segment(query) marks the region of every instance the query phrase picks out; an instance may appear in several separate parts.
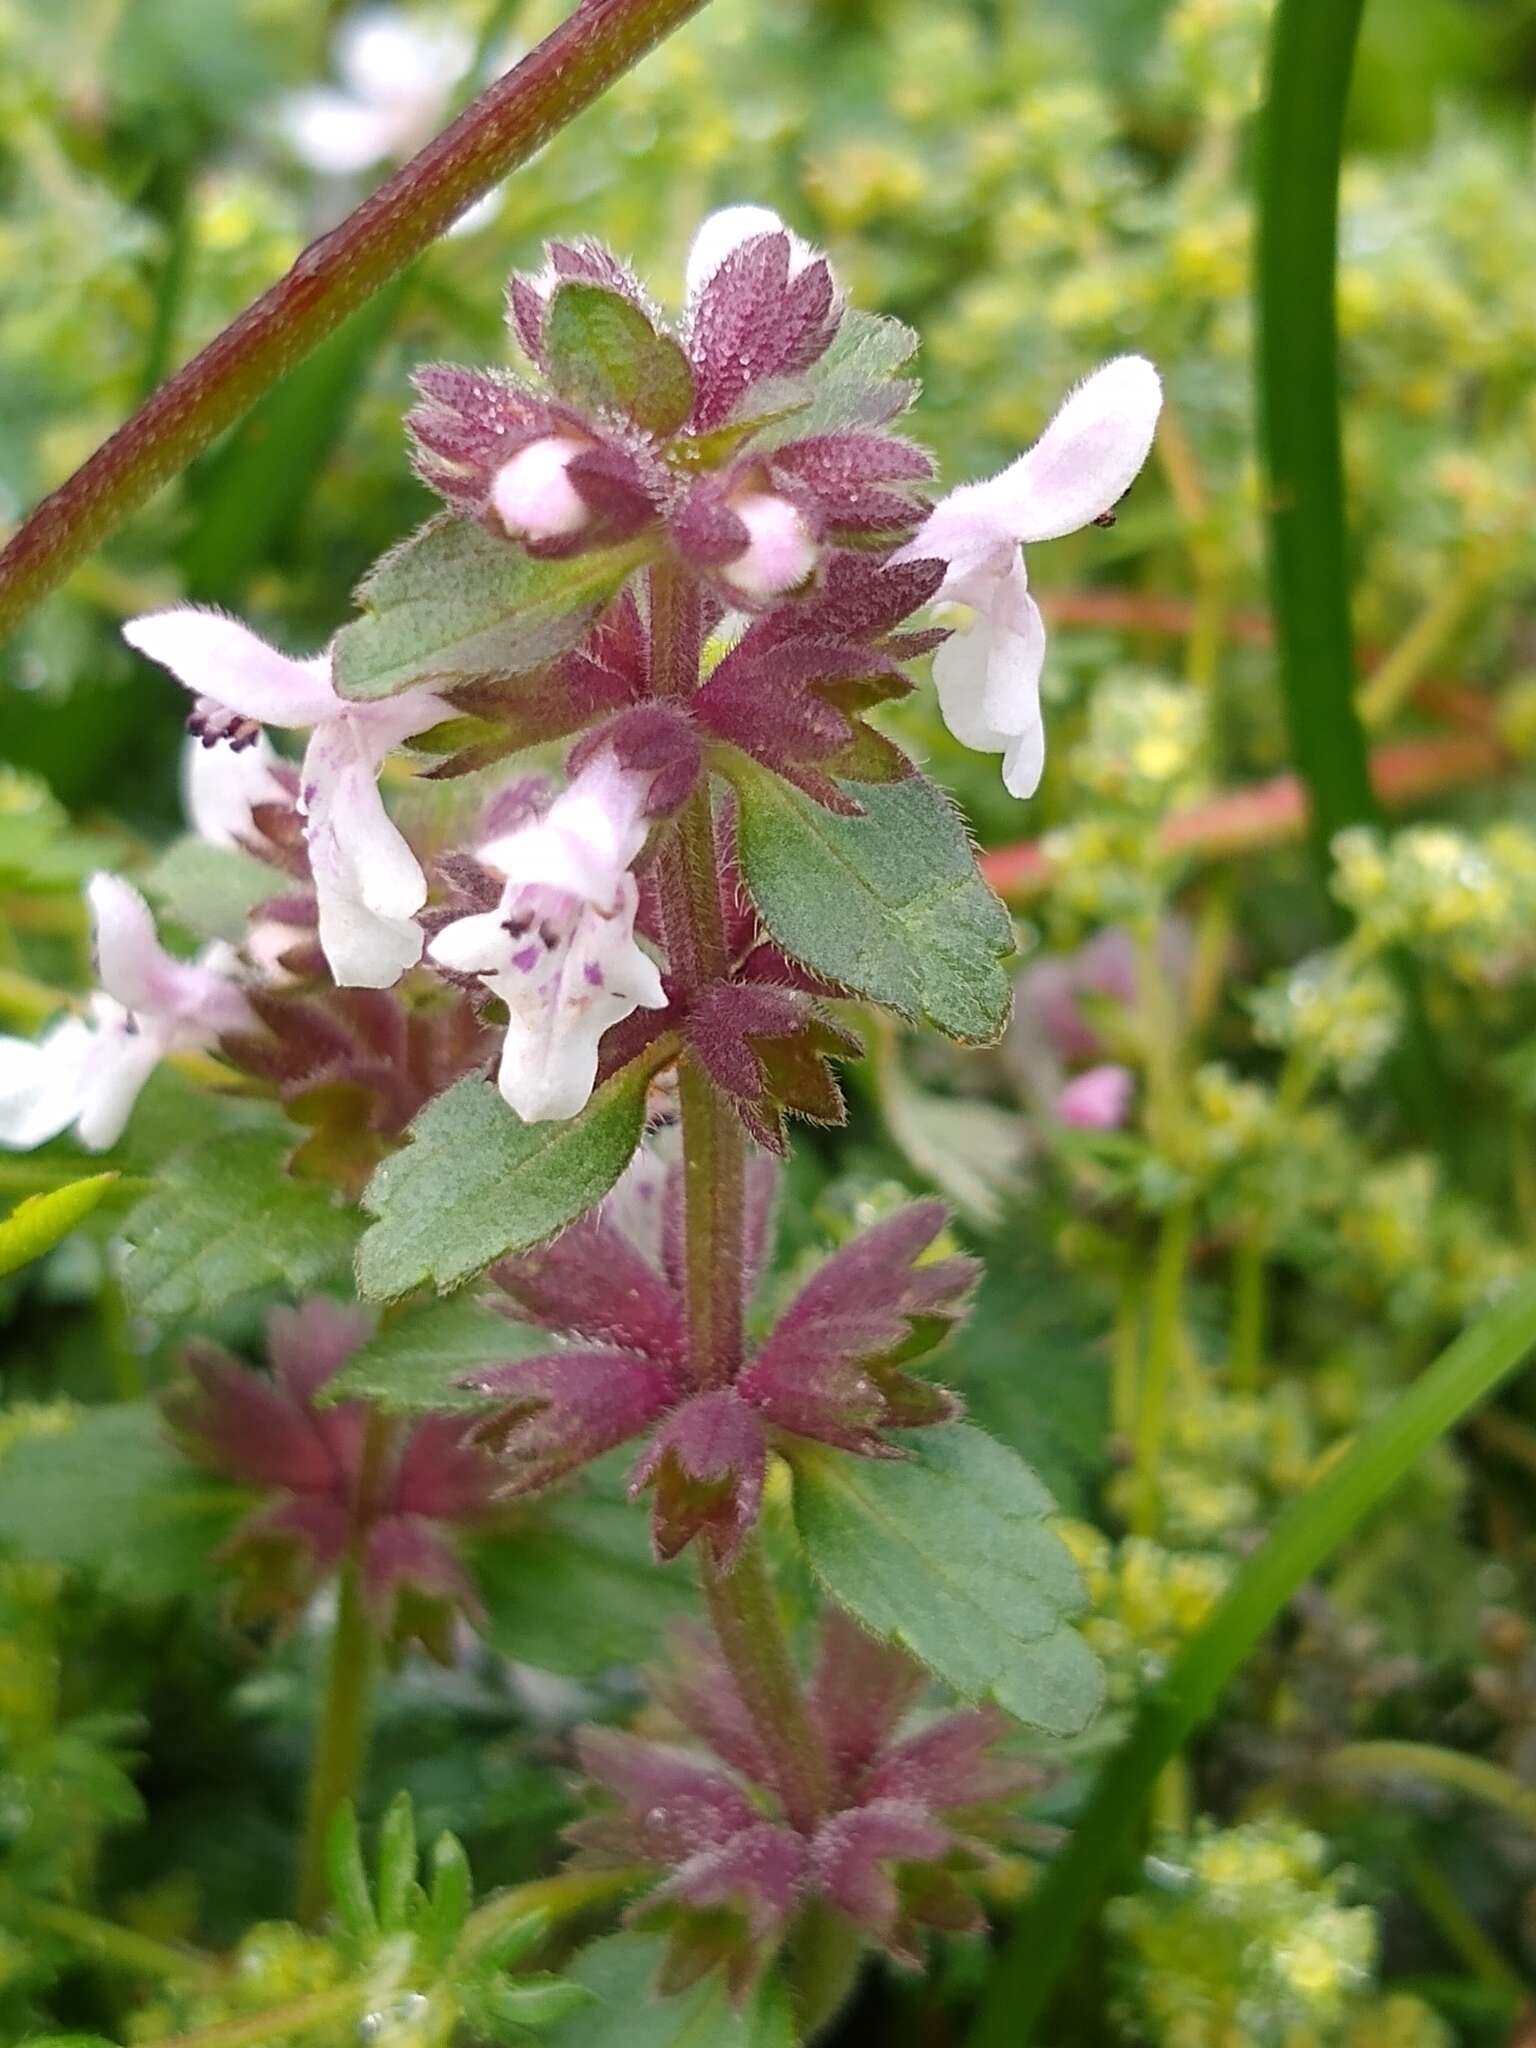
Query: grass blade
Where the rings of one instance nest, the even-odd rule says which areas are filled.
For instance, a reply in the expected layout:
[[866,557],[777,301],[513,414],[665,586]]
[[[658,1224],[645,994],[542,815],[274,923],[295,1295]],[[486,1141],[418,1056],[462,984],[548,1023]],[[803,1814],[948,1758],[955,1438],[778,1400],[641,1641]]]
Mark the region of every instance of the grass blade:
[[1536,1282],[1527,1278],[1459,1338],[1363,1432],[1314,1487],[1280,1514],[1263,1546],[1241,1568],[1222,1601],[1177,1657],[1161,1685],[1144,1699],[1125,1743],[1106,1761],[1067,1848],[1050,1868],[999,1959],[967,2048],[1027,2048],[1106,1889],[1126,1863],[1158,1775],[1213,1710],[1235,1673],[1302,1584],[1329,1558],[1433,1443],[1471,1412],[1528,1357],[1536,1341]]

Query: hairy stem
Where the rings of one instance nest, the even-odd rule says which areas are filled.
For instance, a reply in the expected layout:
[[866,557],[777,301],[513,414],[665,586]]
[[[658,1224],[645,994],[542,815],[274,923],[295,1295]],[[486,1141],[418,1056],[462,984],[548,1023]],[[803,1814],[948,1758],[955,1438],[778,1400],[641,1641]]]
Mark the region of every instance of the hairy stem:
[[829,1774],[823,1747],[808,1715],[802,1690],[758,1538],[749,1538],[729,1575],[704,1558],[701,1569],[706,1602],[712,1623],[734,1679],[772,1762],[787,1817],[802,1834],[812,1832],[829,1804]]
[[[729,1384],[743,1361],[746,1139],[733,1109],[686,1050],[678,1065],[683,1134],[689,1355],[693,1376],[701,1387]],[[700,1567],[706,1601],[721,1649],[770,1757],[787,1815],[798,1828],[810,1829],[827,1809],[828,1765],[810,1718],[760,1547],[752,1537],[728,1574],[703,1555]],[[721,859],[707,783],[703,780],[677,819],[659,860],[659,883],[669,968],[684,997],[728,973],[729,963],[720,892]],[[651,686],[658,695],[686,696],[699,685],[702,627],[697,595],[674,566],[662,562],[649,575]]]
[[328,1903],[327,1843],[336,1809],[356,1795],[366,1755],[379,1646],[363,1583],[365,1542],[376,1510],[376,1494],[391,1448],[392,1428],[387,1418],[376,1412],[369,1416],[352,1514],[352,1537],[338,1576],[337,1607],[324,1697],[308,1787],[297,1905],[298,1918],[310,1924],[322,1918]]
[[580,0],[567,20],[332,231],[304,250],[287,273],[160,389],[21,525],[0,557],[0,638],[10,631],[71,567],[337,326],[442,234],[477,199],[529,157],[669,32],[701,9],[706,0]]

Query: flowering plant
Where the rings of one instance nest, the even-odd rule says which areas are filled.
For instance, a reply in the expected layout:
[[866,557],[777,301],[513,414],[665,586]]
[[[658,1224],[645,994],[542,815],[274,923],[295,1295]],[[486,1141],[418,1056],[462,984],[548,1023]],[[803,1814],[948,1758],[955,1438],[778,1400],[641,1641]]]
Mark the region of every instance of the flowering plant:
[[[1339,286],[1361,574],[1355,623],[1388,644],[1353,710],[1325,309],[1316,295],[1320,180],[1342,91],[1339,13],[1280,0],[1263,164],[1263,489],[1249,477],[1245,170],[1267,0],[1176,0],[1144,49],[1093,0],[1080,22],[1021,26],[994,8],[719,0],[566,146],[552,130],[702,0],[587,0],[432,140],[553,6],[342,10],[318,26],[291,0],[231,12],[228,51],[179,0],[153,0],[102,73],[109,126],[26,32],[15,128],[63,198],[106,150],[120,254],[83,269],[123,308],[152,279],[145,385],[290,241],[287,277],[163,387],[0,552],[0,625],[267,380],[283,381],[19,643],[16,770],[0,771],[0,1177],[25,1198],[0,1224],[0,1313],[12,1338],[0,1436],[0,2032],[49,2043],[464,2048],[547,2029],[556,2048],[891,2039],[1368,2042],[1503,2041],[1517,2021],[1530,1684],[1519,1397],[1469,1419],[1536,1336],[1527,1260],[1534,838],[1486,790],[1530,753],[1525,683],[1480,704],[1513,662],[1530,323],[1476,257],[1462,215],[1493,208],[1511,251],[1525,234],[1481,151],[1441,131],[1392,194],[1348,178]],[[81,430],[70,362],[0,312],[40,483]],[[180,725],[184,835],[155,855],[161,790],[90,782],[112,732],[149,762],[158,715]],[[146,21],[178,55],[193,143],[129,121]],[[1384,807],[1476,783],[1466,814],[1389,829]],[[1279,565],[1272,619],[1257,613],[1260,509]],[[1424,679],[1463,627],[1474,687]],[[401,166],[336,226],[361,173]],[[495,181],[530,150],[515,215]],[[487,266],[515,257],[499,319]],[[1312,886],[1289,855],[1310,817]],[[1360,1785],[1429,1785],[1418,1807]]]

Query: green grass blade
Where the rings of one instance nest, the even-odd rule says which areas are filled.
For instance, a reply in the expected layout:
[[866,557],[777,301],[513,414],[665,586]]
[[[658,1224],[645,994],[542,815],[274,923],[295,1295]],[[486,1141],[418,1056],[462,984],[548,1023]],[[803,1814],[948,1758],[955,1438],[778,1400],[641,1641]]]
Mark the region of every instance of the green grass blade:
[[967,2048],[1025,2048],[1078,1951],[1087,1923],[1133,1846],[1156,1778],[1215,1707],[1235,1673],[1302,1584],[1328,1559],[1432,1444],[1474,1409],[1528,1357],[1536,1341],[1536,1280],[1529,1277],[1464,1333],[1363,1432],[1314,1487],[1280,1514],[1263,1546],[1243,1565],[1220,1604],[1177,1657],[1162,1684],[1144,1700],[1125,1743],[1106,1761],[1068,1846],[1049,1870],[1000,1958]]
[[1340,427],[1335,292],[1338,190],[1343,121],[1363,0],[1282,0],[1275,19],[1259,173],[1257,241],[1257,366],[1260,439],[1266,472],[1270,567],[1278,665],[1295,765],[1309,793],[1312,843],[1325,880],[1332,837],[1345,826],[1376,819],[1364,731],[1356,710]]

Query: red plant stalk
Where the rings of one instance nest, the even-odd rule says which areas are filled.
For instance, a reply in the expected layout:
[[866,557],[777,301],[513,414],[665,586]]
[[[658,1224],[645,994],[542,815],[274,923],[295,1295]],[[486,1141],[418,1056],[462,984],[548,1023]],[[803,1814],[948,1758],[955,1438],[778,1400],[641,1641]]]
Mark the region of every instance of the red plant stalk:
[[472,203],[528,158],[666,35],[700,10],[707,0],[580,0],[568,19],[337,226],[303,251],[286,274],[147,400],[87,461],[24,520],[0,555],[0,640],[5,637],[81,558],[354,311],[438,238]]
[[[726,1385],[740,1367],[743,1343],[746,1139],[735,1110],[688,1050],[678,1068],[684,1151],[685,1247],[690,1367],[699,1387]],[[706,1604],[720,1647],[773,1765],[787,1816],[796,1828],[811,1834],[829,1806],[830,1770],[821,1737],[812,1722],[756,1533],[747,1538],[731,1571],[724,1571],[701,1545],[700,1566]],[[723,862],[705,779],[685,805],[660,855],[659,886],[669,966],[684,998],[728,971],[720,895]],[[700,607],[685,577],[664,563],[650,572],[651,678],[658,695],[689,695],[699,683],[702,640]]]
[[[1188,852],[1206,860],[1237,856],[1270,848],[1302,836],[1306,818],[1305,798],[1297,776],[1286,773],[1247,787],[1225,792],[1168,820],[1161,833],[1167,850]],[[1477,784],[1510,765],[1506,752],[1493,737],[1468,732],[1401,741],[1375,749],[1370,756],[1371,776],[1378,798],[1387,809],[1400,808],[1453,788]],[[996,849],[983,855],[980,864],[991,886],[1010,902],[1026,901],[1042,892],[1051,882],[1051,864],[1040,842],[1031,841]]]

